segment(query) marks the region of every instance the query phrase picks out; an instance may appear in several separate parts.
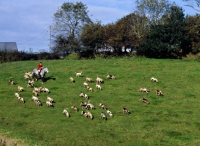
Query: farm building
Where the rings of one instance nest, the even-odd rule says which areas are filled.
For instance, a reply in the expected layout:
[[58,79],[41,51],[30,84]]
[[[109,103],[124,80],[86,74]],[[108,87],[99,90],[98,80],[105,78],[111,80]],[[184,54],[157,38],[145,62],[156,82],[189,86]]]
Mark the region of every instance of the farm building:
[[18,50],[16,42],[0,42],[0,51],[18,51]]

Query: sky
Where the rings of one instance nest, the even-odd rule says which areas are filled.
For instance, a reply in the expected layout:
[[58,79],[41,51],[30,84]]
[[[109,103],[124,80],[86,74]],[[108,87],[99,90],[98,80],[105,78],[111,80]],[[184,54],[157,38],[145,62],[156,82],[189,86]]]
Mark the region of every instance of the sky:
[[[0,42],[16,42],[19,51],[30,52],[40,52],[49,51],[50,45],[50,40],[52,40],[50,36],[50,28],[53,24],[53,17],[57,10],[61,7],[64,2],[70,2],[75,3],[80,1],[87,6],[88,14],[90,18],[94,21],[100,20],[104,24],[115,22],[120,19],[129,14],[135,10],[135,0],[74,0],[66,1],[68,0],[0,0]],[[185,14],[190,15],[194,15],[198,12],[189,7],[185,6],[187,4],[181,0],[175,0],[177,5],[183,8]]]

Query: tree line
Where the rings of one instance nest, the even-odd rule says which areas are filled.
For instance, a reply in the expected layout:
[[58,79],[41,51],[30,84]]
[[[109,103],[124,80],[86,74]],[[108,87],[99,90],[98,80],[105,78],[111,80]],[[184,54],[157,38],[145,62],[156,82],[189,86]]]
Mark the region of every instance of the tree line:
[[172,3],[167,0],[136,0],[136,10],[120,19],[115,22],[103,25],[99,20],[93,22],[88,15],[87,6],[80,2],[73,3],[71,2],[64,2],[54,15],[54,21],[52,33],[54,37],[52,51],[55,53],[77,52],[82,53],[86,52],[92,55],[107,51],[113,55],[119,56],[124,54],[128,54],[134,50],[137,50],[135,55],[153,58],[181,58],[190,53],[194,54],[198,54],[200,50],[199,36],[200,28],[200,15],[191,16],[185,15],[183,9],[174,2]]

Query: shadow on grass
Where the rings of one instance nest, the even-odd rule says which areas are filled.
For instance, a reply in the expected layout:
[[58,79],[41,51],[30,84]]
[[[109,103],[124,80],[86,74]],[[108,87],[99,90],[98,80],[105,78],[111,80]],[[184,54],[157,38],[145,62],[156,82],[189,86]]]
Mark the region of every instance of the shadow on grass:
[[44,78],[44,82],[47,82],[49,80],[54,80],[55,82],[56,78],[52,76],[48,76],[50,77]]

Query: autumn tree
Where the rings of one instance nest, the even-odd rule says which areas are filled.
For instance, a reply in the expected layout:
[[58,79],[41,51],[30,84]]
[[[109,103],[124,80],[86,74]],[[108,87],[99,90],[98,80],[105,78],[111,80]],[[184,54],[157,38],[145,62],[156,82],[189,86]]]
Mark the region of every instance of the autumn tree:
[[[91,21],[88,15],[87,7],[81,2],[76,2],[75,4],[70,2],[66,2],[62,4],[62,5],[57,11],[54,15],[54,25],[52,31],[55,38],[55,43],[53,48],[58,50],[58,48],[63,48],[59,51],[69,50],[74,51],[79,48],[80,48],[80,33],[82,30],[85,24],[87,24],[91,22]],[[62,42],[58,43],[60,39],[61,41]],[[62,45],[64,46],[59,46]]]
[[200,52],[200,15],[197,15],[193,16],[188,16],[186,19],[186,29],[187,29],[191,39],[191,53],[195,54]]
[[133,47],[138,48],[140,43],[142,42],[144,38],[147,34],[148,33],[148,29],[146,25],[147,23],[147,17],[145,15],[141,15],[136,11],[130,14],[125,17],[127,20],[126,22],[129,26],[129,32],[130,46]]
[[120,43],[118,39],[120,39],[117,36],[118,31],[116,29],[115,23],[111,23],[104,25],[102,32],[103,39],[102,40],[102,45],[101,45],[103,49],[112,50],[115,52],[115,53],[120,51],[119,48],[121,48],[119,43]]
[[81,33],[81,37],[80,35],[81,41],[84,47],[95,51],[95,49],[100,48],[103,40],[103,36],[102,31],[103,33],[103,27],[100,21],[95,22],[91,23],[85,25]]
[[132,42],[135,40],[134,36],[130,34],[132,24],[131,23],[132,21],[130,20],[131,15],[132,14],[128,15],[122,18],[115,23],[114,30],[115,34],[113,39],[117,42],[119,48],[120,48],[119,50],[123,47],[125,50],[126,53],[126,49],[131,47],[132,46]]

